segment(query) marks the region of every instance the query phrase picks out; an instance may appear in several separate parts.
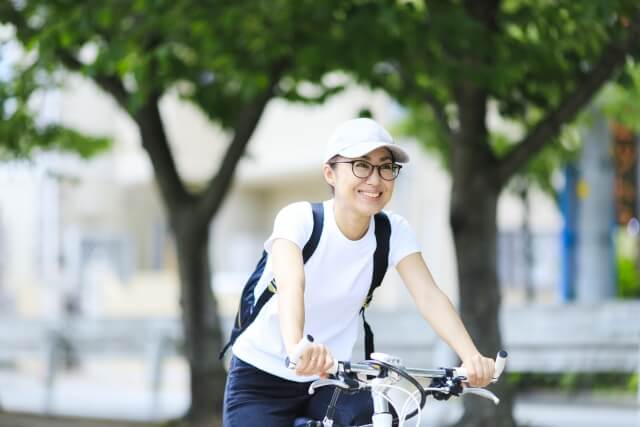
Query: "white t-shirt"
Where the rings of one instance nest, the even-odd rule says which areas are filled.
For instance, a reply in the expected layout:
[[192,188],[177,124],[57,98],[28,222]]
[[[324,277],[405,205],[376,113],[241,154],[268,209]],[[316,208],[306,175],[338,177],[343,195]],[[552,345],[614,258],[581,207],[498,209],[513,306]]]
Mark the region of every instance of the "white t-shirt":
[[[359,313],[372,281],[373,267],[373,256],[376,246],[374,219],[372,218],[367,232],[360,240],[353,241],[344,236],[336,224],[333,209],[333,200],[324,201],[324,225],[317,248],[304,266],[305,280],[304,300],[305,310],[304,334],[311,334],[317,342],[326,345],[336,360],[350,360],[360,325]],[[278,311],[278,294],[276,293],[263,307],[254,321],[238,338],[232,348],[234,355],[262,370],[286,379],[301,382],[318,378],[297,376],[294,371],[285,367],[286,352],[280,330]],[[297,202],[284,207],[275,218],[273,233],[263,246],[269,255],[263,272],[255,288],[255,302],[274,277],[270,254],[273,241],[280,238],[288,239],[302,249],[311,236],[313,225],[313,217],[310,202]],[[399,215],[385,211],[390,221],[391,229],[389,256],[389,265],[394,267],[406,256],[421,250],[414,234],[406,220]]]

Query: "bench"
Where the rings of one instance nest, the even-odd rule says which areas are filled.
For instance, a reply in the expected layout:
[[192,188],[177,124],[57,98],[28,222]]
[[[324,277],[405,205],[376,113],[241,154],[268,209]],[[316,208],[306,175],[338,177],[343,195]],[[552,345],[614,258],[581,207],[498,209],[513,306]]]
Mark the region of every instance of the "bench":
[[[574,372],[599,372],[640,373],[640,301],[612,301],[589,305],[578,304],[536,305],[503,308],[500,317],[501,330],[505,349],[509,352],[507,370],[513,372],[557,373]],[[439,366],[449,364],[453,357],[441,341],[437,339],[414,308],[393,312],[371,312],[368,317],[376,335],[376,348],[401,356],[407,366]],[[640,384],[638,390],[638,401],[640,404]],[[360,353],[355,353],[354,357],[360,357]]]
[[[505,349],[509,351],[507,370],[513,372],[559,373],[564,372],[605,372],[640,373],[640,302],[613,301],[595,305],[536,305],[504,308],[501,313],[501,325]],[[0,360],[16,360],[23,356],[38,357],[46,366],[45,384],[49,401],[52,396],[61,361],[68,347],[80,355],[122,355],[143,358],[147,370],[148,386],[154,405],[162,386],[164,360],[170,355],[179,354],[182,338],[181,325],[177,319],[86,319],[72,323],[0,319]],[[443,366],[455,363],[454,355],[435,335],[421,318],[416,309],[412,307],[391,312],[370,309],[367,316],[375,333],[376,349],[402,357],[406,366],[418,367]],[[363,356],[363,347],[361,341],[354,350],[353,358],[360,361]],[[222,318],[226,336],[233,321],[231,315]],[[640,404],[640,386],[637,398]]]
[[73,322],[69,319],[51,322],[10,318],[12,319],[0,319],[0,362],[10,364],[23,358],[30,357],[41,361],[44,367],[45,407],[46,412],[51,406],[56,380],[64,363],[73,363],[74,359],[88,357],[122,356],[142,358],[146,367],[146,376],[153,407],[157,404],[162,385],[163,369],[166,358],[179,353],[182,340],[181,325],[173,319],[79,319]]

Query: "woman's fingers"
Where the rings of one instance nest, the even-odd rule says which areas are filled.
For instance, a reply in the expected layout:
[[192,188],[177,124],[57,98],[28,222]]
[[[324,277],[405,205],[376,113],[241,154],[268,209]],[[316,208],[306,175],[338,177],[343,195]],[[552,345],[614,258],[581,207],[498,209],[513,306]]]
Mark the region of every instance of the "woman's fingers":
[[328,371],[333,367],[334,363],[334,361],[332,355],[328,352],[327,352],[324,363],[324,365],[322,368],[323,372],[327,372]]
[[495,360],[490,358],[483,357],[484,370],[483,371],[484,373],[483,380],[485,380],[487,386],[493,380],[495,372]]
[[463,365],[467,370],[467,377],[469,385],[473,387],[483,387],[487,385],[492,381],[495,368],[495,363],[493,359],[487,358],[479,354],[478,354],[464,361]]
[[300,358],[296,367],[296,373],[299,375],[312,375],[313,369],[316,362],[318,350],[318,344],[313,344],[307,348],[300,357]]
[[333,364],[333,359],[327,347],[321,344],[314,343],[307,348],[302,354],[296,367],[296,374],[305,376],[312,375],[323,375]]

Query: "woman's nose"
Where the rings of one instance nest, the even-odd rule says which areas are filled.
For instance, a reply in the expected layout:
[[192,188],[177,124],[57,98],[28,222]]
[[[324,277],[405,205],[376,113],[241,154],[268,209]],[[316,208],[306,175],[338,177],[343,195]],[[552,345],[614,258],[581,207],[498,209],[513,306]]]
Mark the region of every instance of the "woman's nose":
[[371,174],[369,176],[366,181],[367,183],[376,184],[381,180],[379,169],[378,167],[374,167]]

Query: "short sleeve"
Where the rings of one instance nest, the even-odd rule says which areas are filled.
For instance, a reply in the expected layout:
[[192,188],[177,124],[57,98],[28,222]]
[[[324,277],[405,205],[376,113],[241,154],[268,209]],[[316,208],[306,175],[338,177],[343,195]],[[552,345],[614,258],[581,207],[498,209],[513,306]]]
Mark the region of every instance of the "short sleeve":
[[273,231],[271,235],[264,243],[264,248],[269,254],[273,243],[277,239],[282,238],[290,241],[297,245],[302,250],[311,235],[313,227],[313,217],[310,203],[306,202],[297,202],[286,206],[276,215],[274,222]]
[[391,226],[391,232],[389,256],[389,264],[395,267],[402,259],[409,255],[417,252],[421,252],[421,247],[413,230],[404,217],[390,212],[387,212]]

